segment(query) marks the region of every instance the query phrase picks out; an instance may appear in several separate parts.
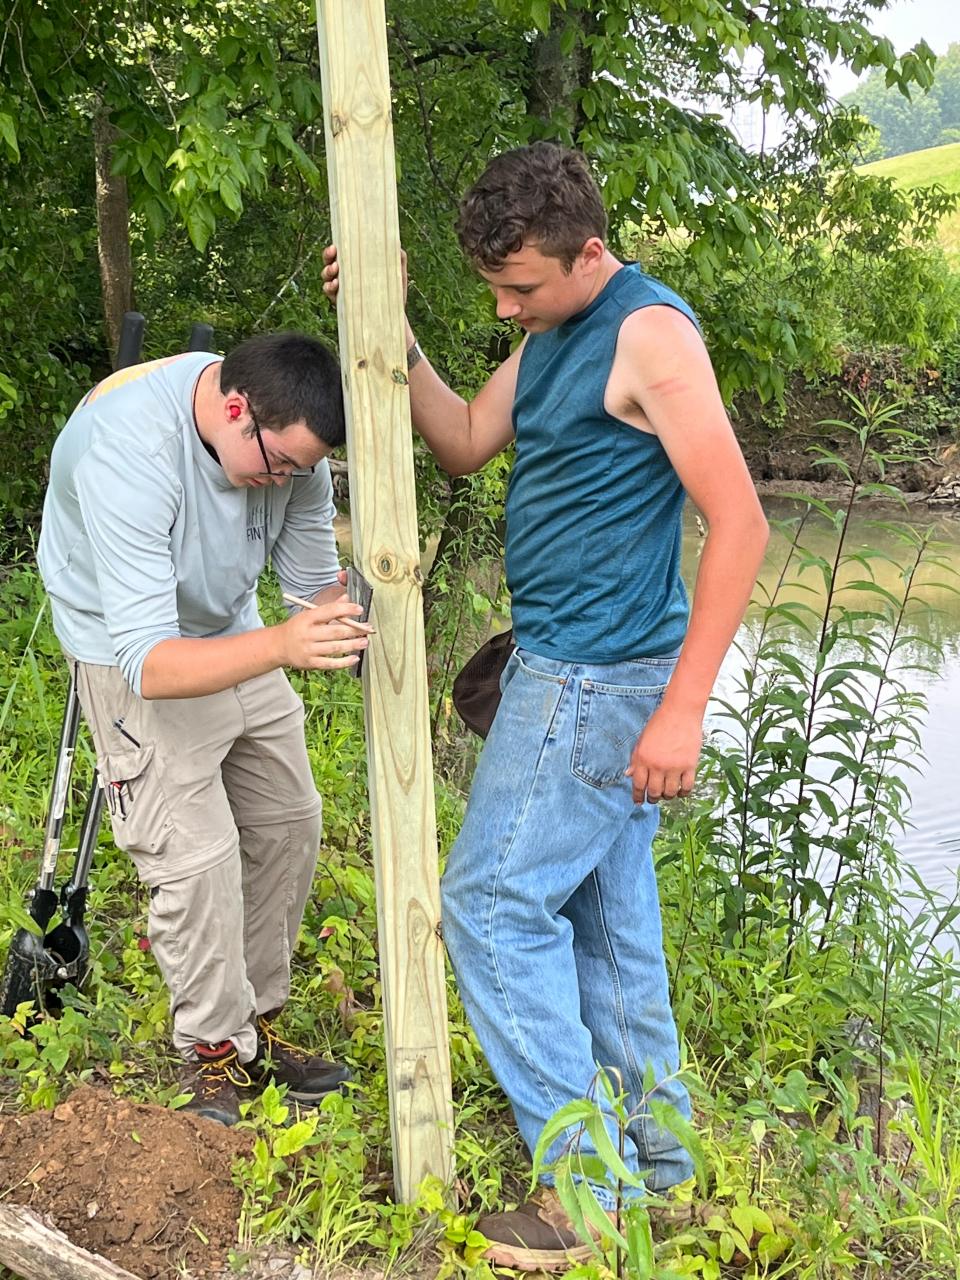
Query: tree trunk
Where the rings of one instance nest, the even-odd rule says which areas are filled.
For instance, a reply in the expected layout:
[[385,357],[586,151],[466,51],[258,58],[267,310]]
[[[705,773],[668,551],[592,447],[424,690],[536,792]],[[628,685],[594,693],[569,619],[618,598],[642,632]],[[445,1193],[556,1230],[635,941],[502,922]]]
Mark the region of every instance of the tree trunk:
[[94,115],[93,128],[96,180],[96,204],[98,235],[98,251],[105,329],[112,359],[115,363],[123,315],[133,307],[132,264],[129,237],[129,215],[127,185],[124,177],[112,175],[113,149],[118,133],[102,103]]
[[[444,593],[440,590],[438,581],[444,574],[464,577],[474,564],[482,560],[494,558],[493,580],[499,579],[500,557],[491,557],[489,533],[482,528],[486,516],[473,511],[471,501],[472,484],[469,475],[453,478],[447,505],[447,512],[424,588],[424,616],[428,625],[436,606]],[[497,537],[502,541],[503,525],[498,521]],[[485,585],[491,579],[488,573],[484,577]]]
[[[590,52],[584,46],[582,38],[587,31],[589,16],[575,10],[564,12],[554,9],[550,31],[537,37],[531,49],[526,97],[529,114],[544,124],[553,126],[552,133],[559,124],[569,130],[569,141],[574,142],[585,120],[574,98],[575,93],[589,86],[591,74]],[[578,40],[570,54],[565,56],[560,48],[564,30],[572,24],[579,28]]]

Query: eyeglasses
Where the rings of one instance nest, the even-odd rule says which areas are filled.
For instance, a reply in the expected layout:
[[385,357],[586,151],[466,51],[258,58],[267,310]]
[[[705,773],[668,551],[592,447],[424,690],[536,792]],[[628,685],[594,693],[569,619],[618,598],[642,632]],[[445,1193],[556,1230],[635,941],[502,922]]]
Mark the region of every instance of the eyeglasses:
[[272,468],[265,448],[259,424],[249,397],[246,392],[238,388],[239,393],[243,395],[246,399],[255,437],[265,465],[265,471],[253,474],[257,477],[291,478],[308,476],[314,474],[315,467],[302,468],[278,469]]

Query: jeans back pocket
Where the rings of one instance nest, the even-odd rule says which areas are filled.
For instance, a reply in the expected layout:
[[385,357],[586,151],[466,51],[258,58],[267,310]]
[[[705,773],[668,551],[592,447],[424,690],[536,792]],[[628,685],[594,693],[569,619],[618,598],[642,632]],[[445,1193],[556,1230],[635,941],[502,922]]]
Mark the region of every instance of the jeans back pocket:
[[648,687],[609,685],[587,679],[582,682],[579,697],[576,732],[571,771],[577,778],[594,787],[601,788],[613,786],[622,781],[635,744],[653,713],[661,702],[672,667],[664,671],[665,683]]

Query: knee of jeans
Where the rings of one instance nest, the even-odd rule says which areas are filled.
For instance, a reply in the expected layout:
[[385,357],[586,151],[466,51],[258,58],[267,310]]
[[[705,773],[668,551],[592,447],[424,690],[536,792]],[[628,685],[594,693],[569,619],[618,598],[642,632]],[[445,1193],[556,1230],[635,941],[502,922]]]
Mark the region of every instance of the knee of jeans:
[[475,945],[482,931],[479,897],[473,888],[447,874],[441,881],[441,914],[443,935],[448,951],[454,956],[461,943],[467,947]]

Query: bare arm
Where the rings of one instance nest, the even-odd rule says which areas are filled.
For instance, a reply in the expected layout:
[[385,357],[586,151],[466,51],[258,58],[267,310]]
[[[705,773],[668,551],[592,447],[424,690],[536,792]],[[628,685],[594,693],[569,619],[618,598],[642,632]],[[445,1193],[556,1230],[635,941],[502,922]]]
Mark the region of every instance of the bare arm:
[[361,606],[347,602],[338,584],[319,592],[317,598],[325,601],[315,609],[301,611],[281,623],[232,636],[214,637],[181,637],[162,640],[150,650],[144,662],[141,679],[141,695],[146,699],[185,698],[214,693],[286,665],[304,670],[333,669],[355,665],[358,653],[369,643],[352,628],[337,624],[336,618],[360,616]]
[[[464,475],[478,470],[513,440],[512,410],[522,344],[492,376],[473,400],[468,403],[447,385],[424,357],[410,369],[409,380],[412,423],[441,466],[452,475]],[[335,247],[324,250],[324,292],[335,301],[339,291],[339,267]],[[409,321],[404,322],[408,350],[416,341]],[[404,297],[406,293],[406,257],[403,261]]]
[[662,704],[638,742],[631,763],[635,799],[671,797],[692,787],[702,739],[702,720],[719,668],[747,608],[766,545],[769,529],[738,444],[726,414],[704,344],[691,322],[671,307],[644,308],[627,319],[621,330],[615,364],[626,358],[638,408],[663,445],[685,489],[708,523],[708,534],[700,563],[687,636]]
[[[514,439],[512,411],[521,346],[494,373],[475,398],[468,403],[450,388],[439,376],[424,356],[410,372],[410,401],[413,424],[445,471],[455,476],[477,471]],[[408,346],[414,341],[411,329],[407,322]]]

